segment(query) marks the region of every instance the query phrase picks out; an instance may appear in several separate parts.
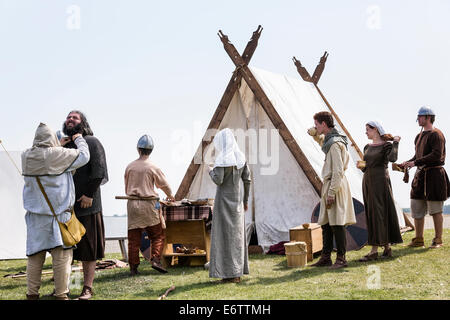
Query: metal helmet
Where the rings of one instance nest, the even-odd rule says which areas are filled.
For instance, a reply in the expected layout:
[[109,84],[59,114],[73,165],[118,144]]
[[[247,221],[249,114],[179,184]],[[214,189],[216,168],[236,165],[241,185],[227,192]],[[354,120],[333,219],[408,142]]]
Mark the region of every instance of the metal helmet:
[[149,135],[145,134],[138,140],[137,147],[138,148],[153,150],[154,146],[153,140]]
[[424,116],[431,115],[435,115],[434,111],[429,107],[425,106],[424,106],[420,108],[418,112],[418,116]]

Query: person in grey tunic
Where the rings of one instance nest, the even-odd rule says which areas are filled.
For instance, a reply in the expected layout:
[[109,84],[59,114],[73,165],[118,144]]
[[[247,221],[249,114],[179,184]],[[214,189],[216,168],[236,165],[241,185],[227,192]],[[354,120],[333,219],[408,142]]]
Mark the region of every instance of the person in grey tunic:
[[[244,274],[249,274],[248,259],[248,252],[245,229],[244,211],[248,210],[248,202],[250,183],[250,172],[243,153],[239,149],[231,129],[226,128],[216,134],[214,141],[217,156],[213,168],[209,173],[212,180],[217,186],[213,212],[211,236],[211,242],[209,272],[210,278],[221,278],[225,282],[240,282],[240,277]],[[241,192],[240,180],[243,180],[244,190],[243,198]]]
[[[52,257],[55,287],[54,296],[58,299],[67,299],[70,272],[73,252],[72,247],[66,247],[63,243],[59,226],[50,209],[38,185],[36,177],[39,178],[60,222],[66,222],[70,219],[75,200],[75,190],[72,176],[74,170],[86,164],[90,158],[88,146],[81,134],[76,134],[69,138],[64,138],[60,141],[52,130],[46,125],[42,123],[37,128],[32,148],[28,149],[22,153],[22,172],[25,182],[23,192],[23,204],[26,211],[25,219],[27,228],[26,254],[28,258],[27,263],[27,299],[34,300],[39,299],[39,290],[41,283],[42,268],[45,261],[46,252],[49,251]],[[71,140],[76,144],[79,149],[66,149],[61,146]]]

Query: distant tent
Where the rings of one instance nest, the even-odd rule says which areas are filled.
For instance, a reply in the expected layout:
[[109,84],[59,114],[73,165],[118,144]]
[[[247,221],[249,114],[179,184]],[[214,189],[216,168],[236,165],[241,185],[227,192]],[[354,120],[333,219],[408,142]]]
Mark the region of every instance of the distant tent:
[[[247,66],[254,51],[262,28],[259,27],[248,44],[242,58],[227,37],[220,32],[221,39],[227,52],[237,67],[210,123],[208,129],[221,129],[227,127],[240,132],[251,132],[257,136],[258,146],[250,138],[246,141],[238,141],[249,162],[253,181],[246,221],[247,226],[256,225],[258,244],[267,252],[270,245],[289,240],[289,229],[311,220],[312,212],[318,203],[322,182],[320,176],[325,156],[318,145],[307,133],[307,129],[313,126],[313,115],[320,111],[330,111],[321,94],[313,83],[277,74]],[[211,180],[208,173],[208,164],[203,162],[214,147],[211,143],[214,134],[208,130],[182,181],[176,195],[177,199],[214,198],[216,187]],[[249,155],[254,155],[261,143],[267,144],[269,152],[274,144],[278,144],[279,155],[270,155],[274,161],[279,161],[276,174],[266,174],[275,163],[263,163],[260,158],[252,163]],[[361,180],[363,175],[352,162],[345,175],[349,181],[354,199],[362,202]],[[348,145],[354,163],[360,158],[356,145]],[[270,132],[277,132],[274,141],[270,136]],[[337,127],[341,132],[345,131],[338,122]]]
[[[1,202],[0,217],[1,221],[0,226],[0,259],[17,259],[26,258],[26,236],[25,213],[23,206],[22,196],[24,181],[23,177],[18,171],[5,151],[0,151],[0,204]],[[21,152],[17,151],[15,152],[9,152],[9,154],[17,165],[20,166],[21,160]]]

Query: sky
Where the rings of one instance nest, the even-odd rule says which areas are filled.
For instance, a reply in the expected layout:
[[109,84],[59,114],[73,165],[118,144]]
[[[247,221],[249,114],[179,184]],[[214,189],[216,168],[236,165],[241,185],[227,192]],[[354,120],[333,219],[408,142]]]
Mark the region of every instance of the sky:
[[[234,69],[234,65],[224,50],[216,32],[222,30],[238,50],[242,51],[259,24],[264,28],[250,65],[296,78],[300,77],[291,59],[294,55],[312,73],[324,51],[330,53],[319,86],[361,149],[368,143],[365,133],[365,122],[378,119],[389,133],[402,136],[399,151],[399,161],[409,160],[414,154],[414,138],[420,130],[416,122],[417,110],[424,105],[430,105],[437,115],[435,125],[447,136],[450,132],[450,113],[449,102],[450,64],[447,54],[450,50],[450,2],[442,0],[416,1],[194,1],[42,0],[0,0],[0,139],[9,151],[21,151],[31,147],[35,131],[41,121],[55,130],[60,130],[69,110],[78,109],[85,113],[95,134],[105,147],[110,181],[102,187],[104,215],[126,214],[126,201],[113,199],[117,195],[124,195],[123,175],[126,165],[137,158],[136,142],[144,134],[150,134],[156,143],[151,159],[162,169],[175,193],[216,108]],[[402,174],[391,172],[394,196],[402,207],[409,207],[409,185],[402,182]]]

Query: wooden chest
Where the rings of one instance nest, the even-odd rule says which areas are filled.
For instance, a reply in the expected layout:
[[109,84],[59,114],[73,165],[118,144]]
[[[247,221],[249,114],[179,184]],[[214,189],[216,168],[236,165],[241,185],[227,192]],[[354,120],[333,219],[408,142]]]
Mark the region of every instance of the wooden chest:
[[307,243],[307,261],[313,261],[313,254],[322,250],[323,245],[322,240],[322,231],[321,226],[316,223],[309,223],[309,227],[306,229],[302,226],[295,227],[289,230],[290,237],[290,241],[301,241]]

